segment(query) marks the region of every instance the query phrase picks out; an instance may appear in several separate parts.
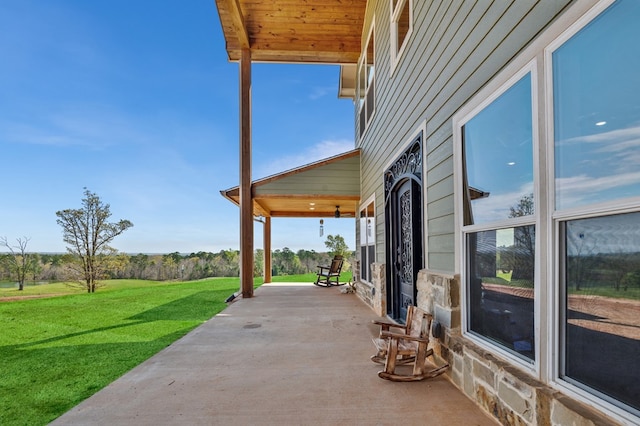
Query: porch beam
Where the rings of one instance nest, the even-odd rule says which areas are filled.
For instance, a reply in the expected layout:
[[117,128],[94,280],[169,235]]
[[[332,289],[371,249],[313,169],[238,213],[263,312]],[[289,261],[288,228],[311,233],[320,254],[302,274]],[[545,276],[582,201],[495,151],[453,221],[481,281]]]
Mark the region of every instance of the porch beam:
[[243,298],[251,298],[253,294],[254,246],[254,230],[251,169],[252,144],[251,135],[251,53],[248,48],[242,50],[242,55],[239,66],[240,70],[240,181],[239,189],[240,225],[240,272],[241,290]]
[[[243,14],[238,0],[227,0],[229,10],[233,28],[237,36],[238,42],[242,50],[248,49],[251,47],[247,29],[246,28]],[[243,60],[244,52],[241,52],[241,60]]]

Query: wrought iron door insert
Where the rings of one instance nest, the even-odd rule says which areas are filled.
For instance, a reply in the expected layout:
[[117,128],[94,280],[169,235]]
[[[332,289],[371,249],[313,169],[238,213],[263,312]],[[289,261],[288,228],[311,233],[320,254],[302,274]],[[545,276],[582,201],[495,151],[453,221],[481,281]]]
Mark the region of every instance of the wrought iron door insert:
[[418,272],[422,267],[423,248],[422,233],[422,135],[421,133],[384,173],[385,200],[385,216],[387,279],[387,314],[394,319],[401,321],[405,320],[408,306],[415,304],[416,290],[415,284]]

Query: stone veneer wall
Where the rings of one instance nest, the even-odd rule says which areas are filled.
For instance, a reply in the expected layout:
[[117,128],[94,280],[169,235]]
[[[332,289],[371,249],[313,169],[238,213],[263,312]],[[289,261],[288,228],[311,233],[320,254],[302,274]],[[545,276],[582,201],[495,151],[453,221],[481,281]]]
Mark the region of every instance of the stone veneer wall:
[[[448,362],[451,366],[446,375],[451,382],[459,388],[473,401],[504,425],[574,425],[587,426],[614,425],[618,423],[551,388],[510,364],[499,359],[493,354],[484,350],[461,336],[460,281],[458,276],[426,270],[420,270],[417,280],[417,306],[433,315],[434,321],[442,326],[442,335],[438,338],[432,337],[432,345],[437,363]],[[386,285],[385,264],[375,262],[372,266],[372,284],[358,282],[358,295],[373,308],[378,315],[386,317]]]
[[[386,316],[386,279],[385,264],[381,263],[374,263],[371,265],[372,283],[360,281],[359,273],[356,282],[356,294],[375,311],[378,316]],[[356,262],[359,269],[359,261]]]

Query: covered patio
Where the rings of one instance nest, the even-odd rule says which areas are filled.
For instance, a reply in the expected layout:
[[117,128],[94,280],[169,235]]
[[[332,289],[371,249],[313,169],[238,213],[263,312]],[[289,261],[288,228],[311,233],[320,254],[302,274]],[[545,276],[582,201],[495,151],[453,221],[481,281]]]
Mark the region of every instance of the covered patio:
[[[251,216],[263,224],[264,260],[264,283],[271,283],[271,240],[272,218],[312,218],[343,217],[356,218],[360,196],[360,150],[356,149],[250,182]],[[220,191],[222,196],[242,208],[240,185]],[[253,285],[253,274],[249,285]],[[243,246],[240,250],[249,250]],[[245,297],[250,295],[243,293]]]
[[[341,65],[339,95],[352,97],[355,92],[355,68],[361,52],[361,33],[367,2],[360,0],[317,0],[313,2],[302,0],[271,1],[267,2],[251,0],[215,0],[225,40],[229,60],[239,64],[239,119],[240,123],[239,146],[239,185],[236,189],[223,191],[223,195],[238,204],[240,220],[240,276],[242,297],[247,298],[253,297],[253,260],[254,246],[253,231],[254,219],[258,214],[254,200],[256,186],[252,181],[252,121],[251,70],[253,62],[274,63],[321,64]],[[337,206],[345,194],[336,194],[334,190],[343,186],[343,182],[323,188],[319,193],[307,192],[306,196],[318,195],[325,204]],[[258,203],[258,210],[265,211],[265,253],[270,253],[270,218],[279,215],[265,203],[263,198],[263,203]],[[309,217],[308,204],[289,212],[287,217]],[[265,258],[265,282],[270,282],[270,257]],[[347,198],[354,210],[359,196],[359,191]],[[289,197],[288,204],[300,207],[301,199],[293,200]],[[287,198],[285,193],[280,193],[280,198]],[[354,181],[359,183],[359,174]],[[312,217],[322,217],[321,213]]]
[[444,377],[413,383],[391,382],[378,378],[377,373],[382,367],[368,360],[375,350],[370,340],[378,331],[370,322],[377,316],[354,294],[342,294],[338,288],[322,288],[306,283],[264,284],[257,289],[253,298],[237,300],[216,316],[54,421],[52,425],[147,425],[170,424],[205,425],[397,425],[493,425],[498,424],[482,411]]

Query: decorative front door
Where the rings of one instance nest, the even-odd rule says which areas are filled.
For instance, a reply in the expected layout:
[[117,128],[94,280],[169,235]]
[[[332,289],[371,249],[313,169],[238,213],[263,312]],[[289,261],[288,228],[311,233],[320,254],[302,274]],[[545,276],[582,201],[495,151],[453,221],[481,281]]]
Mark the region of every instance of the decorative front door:
[[422,187],[421,183],[422,169],[422,138],[420,134],[411,145],[394,163],[385,173],[385,211],[386,233],[387,287],[387,312],[390,317],[400,321],[405,321],[408,306],[415,304],[416,290],[415,284],[418,272],[422,267],[423,263],[422,236]]

